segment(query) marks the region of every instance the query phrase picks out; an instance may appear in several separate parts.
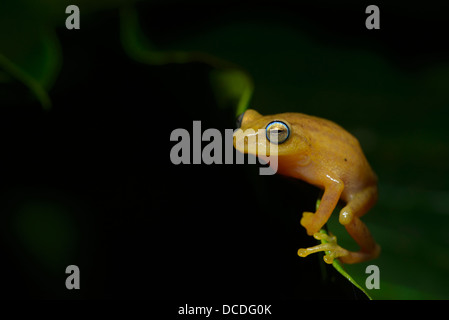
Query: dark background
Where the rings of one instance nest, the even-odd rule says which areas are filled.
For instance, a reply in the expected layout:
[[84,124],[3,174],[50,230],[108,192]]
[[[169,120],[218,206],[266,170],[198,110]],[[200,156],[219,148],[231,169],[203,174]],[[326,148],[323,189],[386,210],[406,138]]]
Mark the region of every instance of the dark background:
[[[297,248],[315,245],[314,240],[306,236],[299,222],[302,211],[312,211],[320,191],[304,183],[275,176],[258,176],[256,165],[173,165],[170,161],[170,133],[178,127],[192,131],[192,120],[202,120],[202,129],[215,128],[222,130],[234,127],[235,109],[218,107],[209,82],[210,66],[203,63],[173,64],[157,66],[139,63],[127,56],[119,40],[118,9],[108,8],[84,15],[81,9],[81,29],[68,31],[62,24],[56,29],[63,54],[63,63],[56,82],[49,92],[54,107],[46,112],[26,89],[18,83],[2,84],[2,105],[0,109],[2,154],[0,170],[1,210],[2,293],[14,298],[174,298],[184,299],[333,298],[363,299],[362,295],[317,255],[302,260],[296,254]],[[364,25],[366,4],[322,2],[304,5],[288,2],[277,4],[247,4],[224,2],[216,5],[172,3],[168,5],[139,3],[138,10],[144,32],[158,47],[173,46],[181,39],[239,21],[288,27],[327,47],[366,51],[380,55],[406,76],[431,65],[447,63],[449,55],[447,36],[447,7],[427,4],[377,4],[381,10],[381,30],[367,30]],[[317,109],[318,116],[335,115],[343,126],[366,122],[380,131],[395,132],[421,124],[419,111],[402,104],[392,111],[379,106],[379,118],[351,118],[352,111],[329,105],[329,113]],[[65,289],[65,267],[71,264],[79,266],[81,273],[81,291]],[[291,111],[288,105],[264,106],[263,86],[258,87],[256,75],[254,100],[259,103],[262,112],[303,111],[299,108]],[[257,72],[275,68],[290,51],[279,51],[268,40],[263,47],[274,55],[269,64],[261,62]],[[439,125],[446,122],[447,109],[438,109],[425,126],[446,136],[448,130]],[[375,169],[395,177],[394,169],[388,169],[390,155],[377,153],[375,148],[371,153]],[[240,52],[247,60],[260,59],[260,48]],[[374,102],[368,114],[377,113]],[[424,187],[435,183],[431,176]],[[309,68],[319,70],[321,62]],[[412,121],[402,114],[414,114]],[[438,179],[437,186],[444,188],[444,183]],[[234,39],[237,45],[247,39]],[[314,113],[313,106],[303,112]]]

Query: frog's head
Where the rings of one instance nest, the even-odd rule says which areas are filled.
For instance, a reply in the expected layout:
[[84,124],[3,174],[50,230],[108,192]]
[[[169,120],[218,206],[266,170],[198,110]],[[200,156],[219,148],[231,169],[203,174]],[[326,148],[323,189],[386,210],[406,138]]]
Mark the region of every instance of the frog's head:
[[294,116],[290,113],[263,116],[254,110],[249,109],[238,117],[237,122],[237,128],[242,130],[236,130],[234,134],[234,146],[238,151],[258,156],[291,156],[296,158],[306,156],[307,158],[309,149],[307,139],[303,136],[299,125],[295,125]]

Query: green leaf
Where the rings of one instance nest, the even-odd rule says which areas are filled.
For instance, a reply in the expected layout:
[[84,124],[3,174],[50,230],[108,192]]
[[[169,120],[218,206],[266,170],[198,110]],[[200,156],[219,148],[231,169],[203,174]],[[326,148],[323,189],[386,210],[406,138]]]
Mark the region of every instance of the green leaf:
[[[354,280],[354,278],[349,275],[345,270],[342,263],[337,259],[333,259],[332,266],[344,277],[356,287],[360,290],[371,300],[372,300],[371,296],[369,295],[365,289]],[[321,228],[320,233],[327,234],[327,231]],[[327,241],[323,239],[319,241],[324,244],[328,242]],[[324,253],[329,254],[327,251]]]
[[179,64],[198,62],[210,65],[213,69],[210,74],[210,81],[213,91],[216,96],[217,102],[220,107],[233,107],[237,116],[243,112],[248,106],[254,89],[253,80],[248,72],[238,65],[227,60],[199,49],[191,50],[162,50],[153,45],[149,39],[143,32],[140,26],[137,12],[133,5],[126,5],[121,8],[120,16],[121,16],[120,22],[121,26],[120,31],[122,45],[128,55],[137,61],[152,65]]
[[27,87],[41,103],[44,109],[48,109],[52,106],[48,93],[58,74],[61,64],[61,51],[58,40],[51,27],[38,18],[43,12],[39,10],[34,11],[35,7],[27,1],[22,0],[20,1],[4,1],[0,6],[0,69],[5,73],[9,75],[8,82],[17,81]]
[[245,72],[235,68],[236,69],[216,69],[212,71],[210,76],[211,84],[220,107],[224,107],[228,105],[235,107],[236,111],[236,115],[243,113],[248,107],[253,91],[253,85],[252,81]]

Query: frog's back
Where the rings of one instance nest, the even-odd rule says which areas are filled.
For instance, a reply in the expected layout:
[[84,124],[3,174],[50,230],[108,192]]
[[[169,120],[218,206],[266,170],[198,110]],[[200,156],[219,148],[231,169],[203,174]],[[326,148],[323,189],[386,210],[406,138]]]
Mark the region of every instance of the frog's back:
[[318,138],[322,142],[337,141],[341,141],[350,145],[356,148],[360,148],[358,141],[356,138],[339,125],[332,121],[314,116],[304,114],[300,113],[285,113],[292,125],[300,127],[308,137],[312,138],[313,137]]
[[330,169],[340,177],[348,187],[352,186],[358,189],[362,185],[368,185],[376,183],[377,179],[368,162],[362,150],[358,140],[351,134],[339,125],[329,120],[317,117],[299,113],[291,113],[288,116],[292,125],[302,131],[309,142],[314,160],[322,164],[326,169]]

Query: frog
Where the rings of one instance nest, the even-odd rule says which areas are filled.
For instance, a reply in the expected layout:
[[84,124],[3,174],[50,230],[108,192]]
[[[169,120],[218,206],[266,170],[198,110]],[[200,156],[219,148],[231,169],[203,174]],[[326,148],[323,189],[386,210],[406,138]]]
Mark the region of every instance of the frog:
[[[380,247],[376,242],[367,226],[360,218],[374,206],[378,199],[378,179],[363,152],[359,141],[341,126],[332,121],[320,117],[293,112],[282,113],[273,115],[263,115],[252,109],[248,109],[238,117],[233,137],[234,148],[239,151],[259,157],[269,162],[269,158],[276,156],[276,173],[285,176],[301,180],[322,190],[323,194],[315,212],[303,212],[299,224],[304,227],[308,235],[323,241],[316,246],[298,249],[299,257],[305,257],[312,253],[325,251],[324,262],[331,264],[336,258],[343,263],[351,264],[363,262],[379,257]],[[335,235],[323,231],[324,226],[339,203],[343,204],[338,220],[359,247],[359,251],[350,251],[340,246]],[[257,151],[264,149],[263,153]],[[269,148],[270,145],[277,148]],[[247,139],[250,137],[258,139]]]

